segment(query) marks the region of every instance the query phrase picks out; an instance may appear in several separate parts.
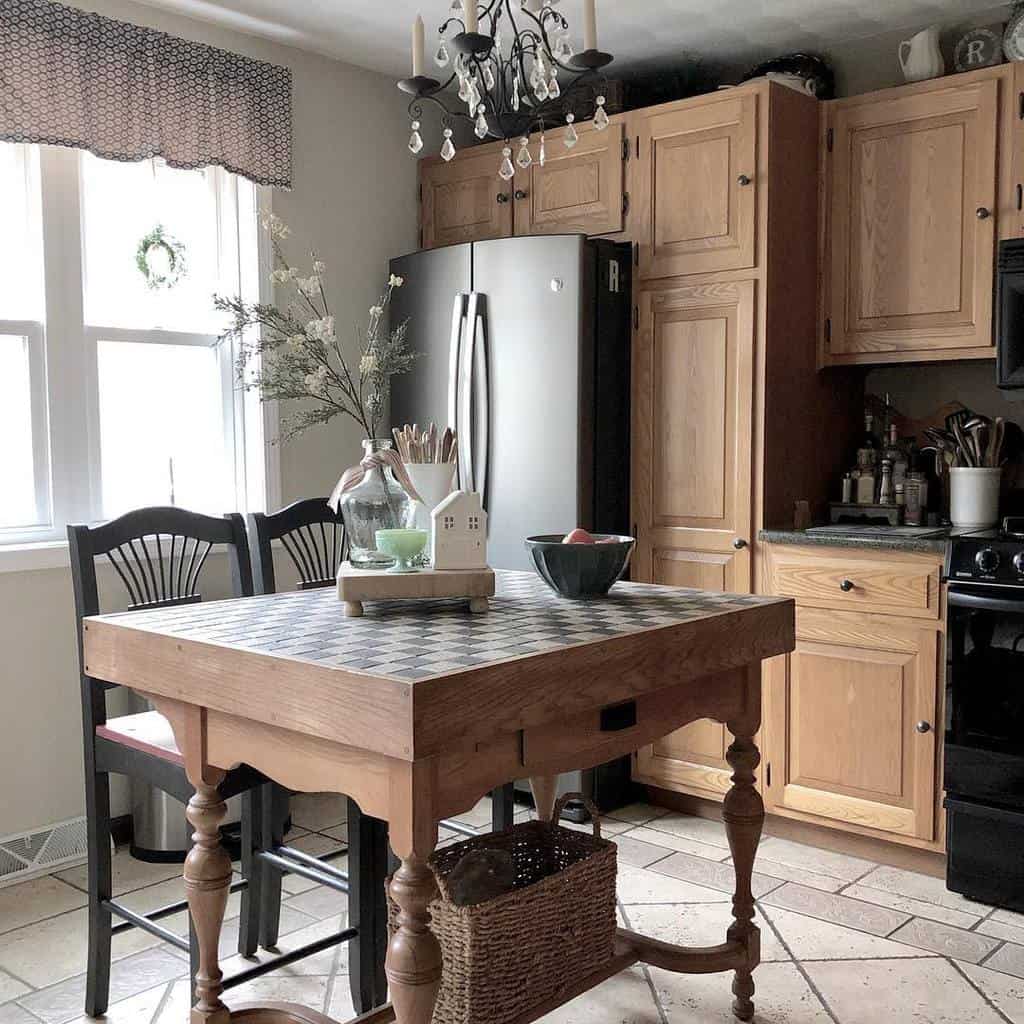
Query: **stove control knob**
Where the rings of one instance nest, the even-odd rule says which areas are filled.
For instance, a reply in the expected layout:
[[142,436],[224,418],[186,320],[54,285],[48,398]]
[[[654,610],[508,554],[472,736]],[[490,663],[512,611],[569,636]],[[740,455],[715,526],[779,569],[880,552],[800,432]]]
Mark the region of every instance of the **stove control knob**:
[[975,563],[978,570],[985,574],[992,574],[997,570],[1000,564],[1000,557],[997,551],[991,548],[985,548],[978,552],[975,559]]
[[1013,564],[1018,574],[1024,575],[1024,552],[1018,552],[1013,559]]

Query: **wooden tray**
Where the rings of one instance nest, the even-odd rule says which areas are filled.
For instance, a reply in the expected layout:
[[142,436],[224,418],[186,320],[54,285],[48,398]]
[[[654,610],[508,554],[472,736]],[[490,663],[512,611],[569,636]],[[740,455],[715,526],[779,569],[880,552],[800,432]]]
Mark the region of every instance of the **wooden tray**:
[[492,569],[454,570],[423,569],[409,573],[393,573],[387,570],[365,570],[356,568],[346,561],[340,567],[337,578],[338,596],[344,604],[344,615],[351,617],[363,616],[363,601],[457,598],[469,598],[469,611],[482,614],[490,609],[488,599],[495,594],[495,575]]

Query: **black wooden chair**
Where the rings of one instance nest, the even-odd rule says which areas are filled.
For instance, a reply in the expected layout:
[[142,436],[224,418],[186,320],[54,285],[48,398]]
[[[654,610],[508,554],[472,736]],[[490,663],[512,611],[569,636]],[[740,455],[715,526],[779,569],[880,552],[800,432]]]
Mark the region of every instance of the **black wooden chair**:
[[[383,970],[387,933],[384,882],[390,863],[386,824],[362,815],[354,800],[348,799],[349,871],[340,871],[326,864],[344,851],[336,851],[315,859],[282,845],[290,793],[281,787],[270,783],[263,789],[263,841],[253,857],[265,869],[260,883],[264,906],[261,915],[261,945],[271,945],[276,941],[282,876],[289,871],[349,894],[349,924],[364,929],[373,927],[374,939],[350,948],[349,976],[355,1006],[378,1005],[386,1000],[386,981]],[[334,586],[339,567],[347,552],[344,522],[323,497],[298,501],[273,514],[249,514],[248,525],[255,589],[260,595],[277,592],[272,546],[277,541],[288,555],[298,577],[297,588],[305,590]],[[497,831],[511,826],[513,818],[513,788],[511,783],[492,792],[492,827]],[[445,821],[441,825],[462,835],[477,835],[477,831],[459,822]]]
[[[105,694],[113,685],[86,675],[83,666],[81,682],[84,739],[88,844],[88,956],[85,1012],[90,1018],[103,1014],[108,1006],[112,936],[137,927],[188,953],[193,980],[199,956],[193,930],[188,941],[159,925],[159,921],[187,909],[185,900],[142,915],[113,900],[109,776],[113,773],[139,778],[185,803],[194,795],[167,719],[154,711],[108,719]],[[253,595],[252,571],[244,521],[237,513],[219,519],[173,508],[152,508],[134,511],[99,527],[68,526],[80,660],[82,666],[83,617],[101,613],[96,567],[104,557],[128,595],[131,611],[200,602],[199,583],[210,552],[221,546],[228,553],[235,596],[248,597]],[[250,957],[258,947],[261,915],[266,904],[259,887],[263,875],[254,860],[263,834],[261,797],[268,784],[266,777],[246,765],[227,773],[219,791],[224,799],[242,794],[242,881],[230,887],[242,897],[238,952]],[[345,930],[239,972],[223,982],[229,989],[345,940],[381,941],[351,926]],[[360,1012],[373,1004],[357,1005]]]

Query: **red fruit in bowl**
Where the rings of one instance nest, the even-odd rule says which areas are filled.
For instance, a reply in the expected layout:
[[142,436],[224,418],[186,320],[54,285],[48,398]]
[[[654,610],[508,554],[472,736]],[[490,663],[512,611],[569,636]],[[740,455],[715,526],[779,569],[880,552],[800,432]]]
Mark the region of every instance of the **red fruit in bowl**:
[[618,537],[614,536],[602,536],[595,540],[595,544],[615,544],[620,542]]
[[595,538],[587,531],[581,528],[576,528],[564,537],[562,543],[565,544],[596,544]]

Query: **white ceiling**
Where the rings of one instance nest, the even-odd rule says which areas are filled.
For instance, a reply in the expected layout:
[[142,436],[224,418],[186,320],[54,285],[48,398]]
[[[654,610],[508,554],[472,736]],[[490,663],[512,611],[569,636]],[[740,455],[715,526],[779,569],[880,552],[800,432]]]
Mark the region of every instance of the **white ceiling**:
[[[830,51],[856,39],[937,23],[948,26],[990,7],[998,0],[598,0],[599,43],[616,56],[616,66],[677,62],[681,56],[695,56],[722,63],[754,61],[773,54],[803,50]],[[451,0],[144,0],[146,3],[345,60],[350,63],[400,76],[409,73],[409,26],[418,12],[427,24],[428,50]],[[560,0],[560,7],[572,25],[579,26],[583,0]]]

